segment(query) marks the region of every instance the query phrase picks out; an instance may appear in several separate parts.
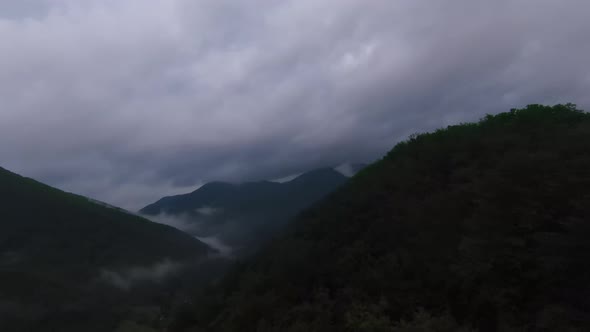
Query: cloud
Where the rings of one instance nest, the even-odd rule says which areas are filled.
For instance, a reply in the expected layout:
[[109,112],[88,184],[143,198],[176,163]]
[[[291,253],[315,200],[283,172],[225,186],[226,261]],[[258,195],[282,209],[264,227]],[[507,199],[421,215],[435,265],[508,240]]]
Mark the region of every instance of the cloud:
[[276,179],[272,179],[268,181],[280,183],[285,183],[293,180],[303,174],[304,173],[294,173],[296,174],[292,174]]
[[47,14],[47,10],[50,8],[48,0],[21,0],[17,1],[7,0],[0,0],[0,19],[15,19],[38,18],[43,16]]
[[0,1],[0,38],[3,42],[0,69],[0,165],[56,186],[133,210],[168,194],[190,191],[206,181],[272,179],[348,160],[364,162],[379,157],[406,135],[533,103],[574,102],[589,109],[590,68],[586,64],[590,55],[588,10],[589,1],[567,0],[434,1],[342,0],[233,1],[225,0],[87,0]]
[[333,168],[338,172],[347,177],[351,177],[355,175],[359,170],[356,166],[348,162],[337,166],[337,167]]
[[137,266],[119,270],[104,269],[100,271],[100,279],[109,283],[116,287],[124,290],[128,290],[138,283],[145,282],[163,282],[167,277],[176,272],[182,267],[181,264],[172,262],[168,260],[164,260],[164,261],[156,263],[151,266]]
[[221,257],[232,257],[233,252],[233,248],[222,241],[217,237],[215,236],[210,236],[206,237],[195,237],[199,240],[208,245],[217,251]]
[[196,209],[194,211],[203,216],[211,216],[218,213],[220,210],[220,209],[208,206],[204,206]]
[[141,215],[151,221],[174,227],[187,233],[214,249],[218,253],[211,255],[214,257],[218,256],[226,258],[232,258],[234,249],[223,241],[220,237],[226,236],[233,233],[240,232],[239,227],[240,224],[232,220],[218,220],[211,224],[199,218],[204,217],[209,217],[221,211],[221,209],[206,206],[195,210],[201,216],[191,216],[187,214],[174,215],[163,213],[155,216]]
[[163,213],[154,216],[148,215],[140,215],[143,217],[151,221],[158,223],[167,225],[173,227],[189,234],[193,235],[197,234],[201,232],[202,224],[197,218],[186,215],[173,215]]

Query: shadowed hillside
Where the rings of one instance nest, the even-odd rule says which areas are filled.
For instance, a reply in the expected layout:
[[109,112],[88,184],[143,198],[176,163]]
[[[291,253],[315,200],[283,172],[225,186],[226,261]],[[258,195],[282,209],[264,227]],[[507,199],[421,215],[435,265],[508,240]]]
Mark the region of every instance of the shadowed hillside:
[[[118,288],[129,288],[137,284],[158,282],[185,263],[203,258],[212,252],[210,248],[190,236],[171,227],[155,223],[122,211],[97,204],[84,197],[63,192],[30,179],[19,176],[0,168],[0,330],[5,331],[73,331],[82,328],[86,331],[108,331],[123,313],[114,311],[121,310],[134,300],[121,299]],[[154,304],[151,300],[137,298],[138,302],[144,301],[143,305]]]
[[189,233],[201,237],[214,237],[233,248],[235,253],[243,254],[251,252],[279,231],[299,212],[333,191],[347,181],[348,177],[331,168],[324,168],[304,173],[290,181],[283,183],[264,181],[235,184],[220,182],[209,183],[189,194],[167,197],[142,209],[140,213],[164,222],[174,219]]
[[253,260],[235,269],[219,287],[201,295],[196,303],[179,311],[173,329],[177,331],[393,331],[583,331],[590,326],[590,183],[590,116],[569,104],[550,107],[536,105],[487,117],[477,123],[462,124],[415,136],[397,145],[381,160],[361,171],[339,190],[299,216],[287,233],[260,252]]

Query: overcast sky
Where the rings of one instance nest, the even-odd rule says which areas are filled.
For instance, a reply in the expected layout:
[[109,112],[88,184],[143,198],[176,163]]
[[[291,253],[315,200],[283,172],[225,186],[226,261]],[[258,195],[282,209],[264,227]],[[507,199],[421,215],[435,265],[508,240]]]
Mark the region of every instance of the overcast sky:
[[220,180],[240,181],[264,178],[276,178],[316,167],[377,159],[407,135],[535,103],[573,102],[590,110],[590,0],[573,0],[280,0],[0,0],[0,166],[58,187],[134,210],[164,195],[189,191],[205,181]]

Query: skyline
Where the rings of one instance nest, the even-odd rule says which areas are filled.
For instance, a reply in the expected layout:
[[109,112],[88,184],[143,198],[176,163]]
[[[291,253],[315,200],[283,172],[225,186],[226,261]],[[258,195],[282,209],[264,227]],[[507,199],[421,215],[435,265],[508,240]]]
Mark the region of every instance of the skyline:
[[487,113],[496,113],[533,103],[551,104],[571,102],[588,111],[590,104],[590,69],[587,64],[590,57],[590,23],[587,19],[590,3],[582,1],[515,0],[490,2],[461,0],[446,4],[418,1],[305,0],[276,2],[268,0],[245,2],[220,1],[158,0],[147,5],[140,0],[98,1],[48,0],[0,1],[0,37],[3,41],[0,69],[0,166],[65,190],[134,210],[169,194],[187,192],[210,180],[241,181],[276,178],[315,168],[350,162],[370,162],[380,157],[401,140],[414,133],[480,118]]

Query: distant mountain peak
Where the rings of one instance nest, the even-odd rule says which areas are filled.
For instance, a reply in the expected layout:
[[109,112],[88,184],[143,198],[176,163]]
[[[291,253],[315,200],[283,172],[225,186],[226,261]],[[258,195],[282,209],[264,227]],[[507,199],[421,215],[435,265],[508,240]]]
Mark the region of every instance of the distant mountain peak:
[[330,171],[334,171],[344,176],[349,178],[353,176],[357,173],[368,164],[358,163],[345,162],[335,167],[328,167],[318,168],[310,171],[291,174],[277,179],[270,180],[270,182],[280,183],[284,183],[292,181],[302,176],[305,176],[319,171],[327,173],[330,173]]
[[208,183],[191,193],[164,198],[143,208],[140,213],[158,220],[164,220],[172,225],[181,224],[186,226],[184,230],[194,236],[201,238],[214,237],[229,245],[249,249],[255,247],[285,225],[299,212],[321,199],[347,181],[347,177],[329,166],[307,172],[278,181],[260,181],[235,184],[220,182]]
[[303,173],[290,181],[286,182],[286,184],[298,182],[303,181],[313,181],[324,180],[327,178],[341,177],[344,175],[333,168],[320,168],[307,172]]

